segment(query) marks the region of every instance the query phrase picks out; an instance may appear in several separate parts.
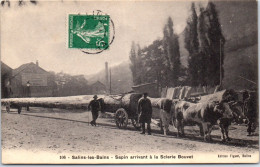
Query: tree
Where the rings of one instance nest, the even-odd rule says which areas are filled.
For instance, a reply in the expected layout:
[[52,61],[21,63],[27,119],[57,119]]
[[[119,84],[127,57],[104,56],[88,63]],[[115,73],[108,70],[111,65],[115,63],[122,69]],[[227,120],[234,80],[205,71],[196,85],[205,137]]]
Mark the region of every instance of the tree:
[[200,57],[199,59],[199,55],[200,56],[198,53],[199,49],[198,30],[197,26],[198,24],[198,17],[196,11],[194,1],[191,5],[191,15],[188,19],[187,21],[187,25],[184,32],[184,37],[185,47],[188,51],[189,52],[188,67],[188,75],[189,81],[192,86],[198,86],[199,82],[200,83],[198,74],[200,70],[200,66],[198,65]]
[[197,63],[200,68],[198,71],[198,84],[204,86],[208,85],[208,84],[210,81],[210,73],[208,70],[209,62],[209,58],[210,50],[209,41],[207,33],[208,29],[207,31],[208,25],[207,27],[206,19],[207,13],[203,7],[200,7],[200,14],[198,20],[199,47],[199,58]]
[[[210,59],[209,72],[214,75],[209,75],[210,79],[210,83],[209,84],[213,86],[218,85],[222,82],[219,80],[225,76],[224,75],[223,63],[224,57],[224,49],[225,39],[222,33],[221,27],[219,22],[218,15],[215,5],[213,2],[209,2],[207,6],[207,15],[209,22],[208,35],[210,47]],[[222,72],[221,74],[221,78],[220,77],[220,68]]]
[[218,18],[218,16],[214,3],[210,2],[209,2],[206,8],[201,7],[200,10],[198,29],[199,35],[199,54],[200,60],[198,65],[200,66],[200,70],[198,71],[199,81],[200,79],[200,84],[203,85],[215,86],[220,84],[220,68],[222,72],[221,75],[222,79],[224,75],[223,65],[224,55],[224,49],[223,51],[225,41]]
[[131,62],[130,67],[130,68],[132,72],[133,82],[135,86],[137,83],[137,60],[136,51],[135,47],[136,47],[134,42],[132,42],[132,44],[129,58]]
[[175,87],[179,82],[180,70],[181,65],[180,58],[179,42],[178,38],[179,38],[177,34],[174,34],[173,39],[173,55],[174,57],[173,62],[174,60],[173,65],[173,79]]
[[198,53],[199,48],[198,33],[197,27],[198,23],[198,17],[196,11],[194,2],[192,2],[191,7],[191,15],[188,19],[187,21],[187,25],[185,29],[185,47],[188,51],[190,53]]
[[139,44],[136,45],[137,49],[136,62],[137,69],[137,73],[136,82],[137,86],[139,84],[145,83],[143,82],[146,81],[145,76],[145,65],[146,65],[143,58],[146,56],[143,56],[143,52]]
[[166,72],[166,75],[168,79],[168,82],[169,86],[175,86],[178,84],[178,80],[180,71],[180,57],[179,44],[178,37],[174,32],[173,26],[173,22],[171,16],[170,18],[169,16],[168,21],[164,28],[163,33],[164,34],[163,41],[163,45],[165,58],[167,62],[166,64],[168,69]]
[[145,49],[143,50],[145,57],[144,61],[145,63],[145,67],[144,65],[145,71],[145,80],[148,82],[155,82],[155,80],[158,84],[158,86],[165,86],[165,81],[166,77],[163,76],[165,69],[164,60],[162,44],[162,40],[155,40],[154,42]]

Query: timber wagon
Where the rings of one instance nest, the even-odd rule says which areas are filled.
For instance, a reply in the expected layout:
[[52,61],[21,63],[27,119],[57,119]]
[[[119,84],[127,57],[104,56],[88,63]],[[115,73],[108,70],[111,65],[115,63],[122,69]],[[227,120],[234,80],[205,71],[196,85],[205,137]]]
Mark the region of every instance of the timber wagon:
[[142,96],[142,94],[135,93],[132,93],[123,95],[120,100],[120,104],[116,106],[116,110],[113,110],[111,111],[110,108],[109,104],[105,104],[105,112],[114,112],[112,113],[116,113],[114,115],[116,126],[119,128],[126,128],[128,124],[128,123],[130,119],[132,124],[136,129],[140,129],[140,126],[138,122],[138,110],[137,112],[138,101]]

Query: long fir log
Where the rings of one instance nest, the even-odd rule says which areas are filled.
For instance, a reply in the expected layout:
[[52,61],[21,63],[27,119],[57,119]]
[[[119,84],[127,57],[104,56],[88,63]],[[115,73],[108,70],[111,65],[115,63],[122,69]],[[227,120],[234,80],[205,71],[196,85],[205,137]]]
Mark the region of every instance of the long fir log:
[[[93,95],[83,95],[79,96],[56,97],[49,97],[27,98],[15,98],[1,99],[1,105],[6,106],[17,108],[22,107],[39,107],[50,108],[73,109],[87,109],[88,105],[93,98]],[[123,108],[128,111],[137,111],[137,104],[142,95],[138,94],[130,93],[131,94],[113,95],[98,95],[99,100],[102,100],[102,107],[105,112],[115,112],[118,108]],[[199,102],[215,101],[232,100],[236,100],[236,93],[232,90],[223,90],[216,93],[208,95],[201,96]],[[150,98],[152,105],[152,107],[159,109],[162,98]]]

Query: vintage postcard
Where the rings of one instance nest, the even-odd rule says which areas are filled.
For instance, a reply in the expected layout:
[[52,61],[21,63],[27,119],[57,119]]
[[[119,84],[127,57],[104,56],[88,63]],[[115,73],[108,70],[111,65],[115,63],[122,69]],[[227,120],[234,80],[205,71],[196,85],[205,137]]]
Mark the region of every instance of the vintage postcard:
[[259,163],[259,121],[258,88],[258,1],[223,0],[183,1],[170,0],[158,1],[124,0],[120,1],[56,0],[52,1],[36,0],[0,0],[1,94],[1,140],[3,164],[178,164],[213,163],[217,164],[228,163]]

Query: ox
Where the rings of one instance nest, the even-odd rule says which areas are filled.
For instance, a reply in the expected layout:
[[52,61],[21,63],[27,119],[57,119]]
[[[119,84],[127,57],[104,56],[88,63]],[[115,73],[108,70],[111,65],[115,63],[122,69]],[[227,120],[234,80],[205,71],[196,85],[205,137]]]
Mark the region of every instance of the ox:
[[172,106],[172,100],[166,98],[162,98],[164,99],[161,99],[159,103],[160,113],[160,121],[161,129],[164,133],[164,135],[167,135],[169,131],[169,124],[171,120],[172,116],[171,108]]
[[218,123],[220,127],[222,135],[221,138],[224,143],[226,140],[229,141],[231,140],[228,134],[229,133],[228,129],[231,124],[231,123],[233,120],[238,124],[244,123],[246,117],[245,116],[243,113],[242,104],[241,104],[238,102],[230,101],[232,102],[228,102],[229,105],[231,109],[233,116],[234,117],[230,119],[228,118],[220,118],[218,121]]
[[[178,131],[177,136],[183,135],[184,137],[184,126],[186,125],[191,126],[198,125],[200,128],[200,132],[201,136],[204,136],[204,140],[206,141],[210,140],[211,142],[211,133],[213,125],[215,125],[219,119],[224,118],[231,118],[233,117],[232,112],[230,108],[228,103],[224,102],[219,103],[217,102],[203,102],[195,104],[189,102],[181,101],[176,104],[174,113],[174,117]],[[181,135],[180,133],[181,130]]]
[[191,106],[195,105],[195,103],[193,103],[185,101],[177,101],[179,102],[175,102],[174,106],[172,107],[173,111],[173,120],[172,118],[174,126],[177,128],[177,137],[183,136],[184,134],[184,127],[183,122],[184,124],[183,114],[185,111],[186,110]]

